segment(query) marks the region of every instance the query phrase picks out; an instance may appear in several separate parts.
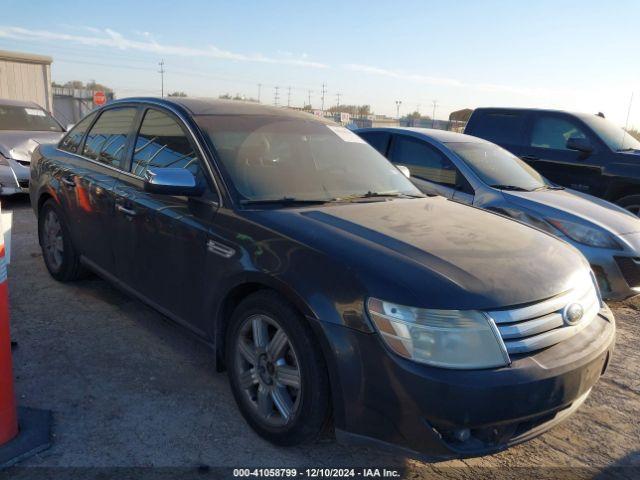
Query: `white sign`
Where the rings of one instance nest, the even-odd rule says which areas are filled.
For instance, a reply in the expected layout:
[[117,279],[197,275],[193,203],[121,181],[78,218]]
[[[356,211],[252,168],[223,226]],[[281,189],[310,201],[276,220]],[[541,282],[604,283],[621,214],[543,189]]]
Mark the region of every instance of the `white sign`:
[[41,109],[26,108],[24,109],[27,114],[27,115],[44,117],[46,116],[44,111],[40,110]]

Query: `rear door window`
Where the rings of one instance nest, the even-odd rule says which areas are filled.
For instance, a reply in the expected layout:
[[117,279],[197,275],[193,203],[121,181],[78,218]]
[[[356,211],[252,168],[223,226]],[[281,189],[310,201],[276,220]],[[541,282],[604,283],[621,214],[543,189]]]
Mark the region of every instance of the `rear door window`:
[[137,111],[137,109],[132,107],[125,107],[123,108],[115,108],[104,111],[87,134],[82,153],[86,157],[110,166],[121,168],[123,159],[126,152],[128,136],[132,128]]
[[479,116],[474,119],[472,123],[472,128],[467,133],[490,141],[502,145],[517,145],[521,144],[522,134],[524,123],[524,115],[516,112],[479,112]]
[[457,169],[449,159],[432,147],[417,139],[399,135],[395,137],[392,149],[392,154],[391,159],[395,165],[403,165],[409,168],[412,177],[452,187],[456,186],[458,178],[458,173]]
[[552,116],[539,116],[534,121],[531,132],[530,142],[530,146],[540,148],[563,150],[568,150],[566,146],[567,141],[571,138],[588,138],[579,125],[568,119]]
[[94,113],[89,115],[76,124],[67,134],[62,140],[59,145],[59,149],[73,153],[80,153],[79,148],[82,140],[86,132],[95,118],[97,113]]
[[387,155],[389,143],[391,137],[391,133],[385,132],[372,131],[370,132],[362,132],[357,134],[366,141],[380,153],[385,156]]
[[177,121],[168,114],[154,109],[148,109],[145,115],[138,133],[135,144],[131,173],[142,178],[148,169],[153,167],[164,168],[183,168],[189,170],[202,183],[204,178],[199,157],[193,144]]

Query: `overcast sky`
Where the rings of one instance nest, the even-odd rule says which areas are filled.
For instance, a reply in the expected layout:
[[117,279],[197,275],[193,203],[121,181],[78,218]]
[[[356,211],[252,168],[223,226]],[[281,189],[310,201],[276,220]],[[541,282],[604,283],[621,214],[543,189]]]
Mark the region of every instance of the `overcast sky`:
[[280,104],[286,104],[291,86],[291,105],[303,105],[311,91],[311,104],[319,109],[322,84],[326,82],[325,106],[335,105],[340,92],[340,103],[369,103],[376,112],[395,115],[395,100],[402,100],[401,114],[417,110],[430,115],[437,100],[436,118],[445,118],[451,110],[484,106],[520,106],[545,107],[604,113],[619,125],[625,124],[631,94],[635,92],[629,125],[640,128],[640,2],[636,1],[441,1],[230,1],[112,1],[95,4],[61,0],[51,1],[0,0],[0,49],[37,53],[53,56],[52,77],[57,82],[92,79],[113,87],[118,97],[160,94],[159,60],[165,60],[165,91],[181,90],[192,96],[216,96],[227,93],[258,97],[258,83],[262,83],[261,102],[273,103],[275,86],[279,86]]

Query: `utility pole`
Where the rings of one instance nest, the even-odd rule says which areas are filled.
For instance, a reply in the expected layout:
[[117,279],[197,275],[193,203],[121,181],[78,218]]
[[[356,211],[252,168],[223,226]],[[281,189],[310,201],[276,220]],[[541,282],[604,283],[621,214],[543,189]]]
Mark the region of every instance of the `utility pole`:
[[435,117],[437,105],[437,100],[433,100],[432,104],[433,104],[432,122],[432,128],[434,128],[435,124]]
[[311,98],[312,90],[308,90],[308,104],[310,108],[312,108],[311,105]]
[[157,72],[161,74],[161,98],[165,97],[164,96],[164,72],[165,74],[164,65],[164,60],[162,60],[159,62],[160,70]]
[[420,110],[421,104],[418,103],[416,106],[416,110],[418,114],[420,114]]
[[395,102],[396,106],[397,116],[398,120],[400,118],[399,113],[400,107],[402,103],[402,101],[400,100],[396,100]]
[[261,94],[261,90],[262,84],[260,83],[258,83],[258,97],[257,99],[259,104],[260,102]]
[[322,84],[321,97],[321,110],[324,116],[325,97],[326,91],[326,83],[324,83]]
[[336,97],[337,101],[336,105],[339,111],[340,104],[340,101],[341,93],[336,93]]
[[287,98],[287,107],[290,107],[291,92],[291,88],[289,85],[288,89]]
[[279,104],[279,86],[275,86],[274,89],[274,106],[278,106]]

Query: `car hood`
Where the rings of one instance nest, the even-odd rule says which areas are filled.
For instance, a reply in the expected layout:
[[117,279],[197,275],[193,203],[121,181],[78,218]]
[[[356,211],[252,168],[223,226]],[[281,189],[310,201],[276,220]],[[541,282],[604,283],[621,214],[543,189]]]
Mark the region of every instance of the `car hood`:
[[64,132],[30,131],[10,131],[2,130],[0,133],[0,152],[6,157],[12,158],[16,160],[26,161],[30,161],[31,155],[37,146],[42,143],[48,143],[57,142],[62,136]]
[[340,261],[360,279],[373,277],[395,283],[413,292],[416,306],[435,308],[495,308],[538,301],[568,290],[588,275],[588,265],[580,253],[568,244],[540,231],[489,212],[452,202],[440,197],[382,202],[328,205],[320,208],[283,209],[257,212],[261,223],[312,248],[325,252],[330,260]]
[[640,219],[617,205],[581,192],[569,189],[561,190],[544,190],[529,192],[503,192],[504,197],[511,202],[538,213],[542,216],[560,215],[559,220],[568,214],[597,225],[616,235],[640,232]]

